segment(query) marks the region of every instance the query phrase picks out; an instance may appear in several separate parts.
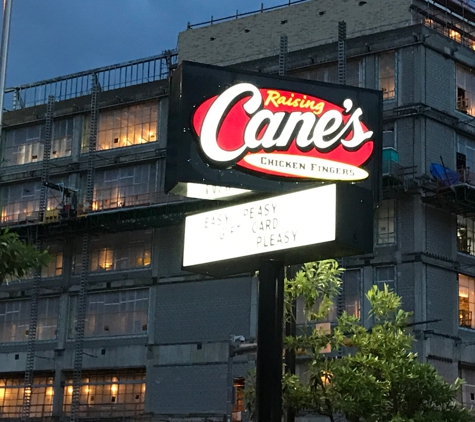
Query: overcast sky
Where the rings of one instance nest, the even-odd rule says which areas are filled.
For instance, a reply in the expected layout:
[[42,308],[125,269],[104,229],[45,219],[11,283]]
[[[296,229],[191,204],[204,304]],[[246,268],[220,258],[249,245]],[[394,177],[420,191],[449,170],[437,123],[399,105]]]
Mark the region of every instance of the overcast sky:
[[[236,11],[247,12],[260,9],[262,0],[13,0],[13,4],[7,74],[7,87],[33,82],[90,69],[159,54],[164,50],[176,48],[178,33],[186,29],[187,23],[198,23],[227,16],[234,15]],[[288,0],[264,0],[264,8],[287,4]]]

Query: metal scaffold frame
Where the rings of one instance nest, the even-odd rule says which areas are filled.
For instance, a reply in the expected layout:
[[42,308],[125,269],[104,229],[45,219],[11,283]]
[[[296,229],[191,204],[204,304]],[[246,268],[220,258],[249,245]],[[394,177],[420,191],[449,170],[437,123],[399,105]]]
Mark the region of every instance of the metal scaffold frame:
[[[39,286],[41,278],[41,269],[35,270],[30,306],[30,315],[28,333],[27,349],[26,364],[24,382],[24,390],[21,414],[21,421],[24,422],[28,420],[30,415],[32,391],[32,387],[34,376],[34,367],[38,319],[38,304]],[[55,99],[54,96],[49,96],[48,100],[45,125],[44,154],[42,169],[42,186],[40,198],[39,209],[40,220],[43,218],[46,208],[47,189],[44,183],[48,181],[49,175],[49,164],[51,149],[53,120]],[[39,231],[37,226],[36,233],[36,240],[35,245],[37,250],[42,250],[42,242],[39,237]]]
[[426,0],[411,5],[411,9],[415,14],[415,18],[425,25],[462,44],[472,49],[475,49],[475,2],[472,0]]
[[[74,350],[73,387],[71,407],[70,422],[77,422],[80,405],[80,395],[83,353],[84,351],[84,337],[87,302],[87,294],[90,253],[90,235],[89,231],[85,231],[82,238],[82,264],[76,321],[75,346]],[[91,208],[94,194],[94,181],[96,150],[96,146],[98,119],[98,97],[101,88],[96,74],[92,74],[92,81],[91,106],[90,129],[87,170],[86,199],[86,206]]]

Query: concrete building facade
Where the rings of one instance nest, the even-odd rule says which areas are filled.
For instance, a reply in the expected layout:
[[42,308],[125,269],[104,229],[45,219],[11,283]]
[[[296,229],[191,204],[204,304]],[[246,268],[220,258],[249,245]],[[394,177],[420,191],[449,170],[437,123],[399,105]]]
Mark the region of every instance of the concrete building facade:
[[[48,248],[54,259],[41,273],[3,283],[0,287],[0,418],[58,420],[221,420],[232,407],[234,420],[241,418],[241,380],[253,365],[253,355],[229,357],[230,337],[241,336],[251,343],[256,339],[257,282],[251,273],[216,280],[181,270],[183,219],[186,213],[204,208],[207,204],[163,193],[168,113],[168,77],[179,60],[190,60],[274,74],[279,70],[279,42],[282,34],[288,37],[287,72],[289,76],[337,83],[338,21],[347,23],[347,84],[384,91],[383,199],[375,212],[374,253],[343,260],[345,272],[341,306],[354,315],[365,316],[369,308],[363,294],[373,285],[386,283],[402,296],[405,309],[413,312],[413,330],[420,359],[432,363],[449,382],[461,375],[467,382],[462,393],[464,405],[475,404],[475,216],[475,122],[475,9],[471,3],[454,0],[346,0],[337,2],[312,0],[213,24],[192,27],[179,34],[178,50],[152,58],[6,90],[11,110],[5,113],[0,174],[1,223],[39,246]],[[456,173],[435,173],[433,164],[440,164]],[[235,392],[229,388],[234,379]]]

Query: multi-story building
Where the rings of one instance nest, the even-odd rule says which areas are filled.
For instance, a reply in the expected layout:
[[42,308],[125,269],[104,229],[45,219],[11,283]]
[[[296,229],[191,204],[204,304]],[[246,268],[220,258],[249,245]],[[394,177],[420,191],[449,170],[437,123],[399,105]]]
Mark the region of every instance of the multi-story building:
[[[218,280],[185,272],[180,268],[184,214],[204,207],[207,203],[164,194],[163,187],[168,115],[168,76],[178,60],[190,60],[268,73],[278,73],[281,34],[287,36],[286,70],[289,76],[338,83],[338,22],[346,21],[346,83],[352,85],[383,90],[384,106],[383,198],[375,212],[374,254],[345,259],[344,287],[339,304],[355,315],[365,315],[369,309],[363,293],[373,284],[388,284],[403,298],[404,308],[413,312],[413,330],[420,359],[432,363],[449,382],[461,375],[468,382],[463,388],[463,404],[475,403],[475,222],[475,175],[471,170],[475,162],[475,3],[468,0],[384,0],[350,1],[312,0],[205,25],[191,26],[179,35],[178,52],[6,90],[9,110],[5,112],[0,173],[1,225],[17,231],[40,247],[47,247],[54,259],[41,273],[0,285],[0,418],[91,419],[169,420],[174,419],[221,420],[230,407],[232,379],[238,390],[254,358],[246,355],[229,358],[230,336],[242,336],[251,341],[256,337],[257,285],[250,273]],[[238,421],[241,397],[239,393],[233,417]]]

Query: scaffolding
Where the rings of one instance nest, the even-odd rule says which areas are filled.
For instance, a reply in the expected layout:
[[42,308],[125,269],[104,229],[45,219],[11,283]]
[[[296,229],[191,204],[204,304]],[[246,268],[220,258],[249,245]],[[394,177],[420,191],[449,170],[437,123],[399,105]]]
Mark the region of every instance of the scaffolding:
[[[38,317],[38,305],[39,287],[41,279],[41,269],[35,271],[31,297],[30,319],[29,323],[25,374],[24,383],[24,390],[21,417],[22,422],[29,420],[32,397],[32,387],[34,376],[34,365],[37,335]],[[42,182],[47,182],[49,177],[49,162],[51,150],[52,130],[53,123],[54,105],[55,100],[53,96],[49,96],[48,100],[45,126],[44,157],[42,167]],[[45,215],[46,205],[46,186],[43,184],[40,197],[39,212],[40,218]],[[35,245],[38,251],[42,250],[42,243],[37,229]]]
[[[76,332],[74,354],[73,380],[72,385],[73,388],[70,417],[70,422],[76,422],[78,419],[78,414],[80,406],[80,393],[81,383],[82,363],[84,348],[84,337],[87,302],[87,293],[90,255],[90,246],[91,240],[89,231],[85,231],[82,237],[82,267],[80,281],[77,314]],[[100,85],[96,74],[92,74],[91,108],[88,159],[87,163],[86,202],[87,210],[91,209],[94,195],[94,181],[96,150],[96,145],[98,121],[98,100],[100,89]]]
[[410,8],[413,12],[415,20],[452,39],[457,42],[470,48],[475,50],[475,2],[472,0],[421,0],[414,1]]
[[[81,240],[82,263],[80,278],[75,333],[70,421],[78,421],[80,410],[81,377],[83,364],[85,320],[86,316],[91,237],[99,233],[111,233],[155,227],[163,227],[182,223],[187,212],[202,209],[205,205],[201,200],[189,200],[164,194],[162,188],[166,153],[164,148],[152,149],[146,154],[125,154],[124,166],[141,162],[151,163],[156,170],[150,183],[149,193],[134,195],[107,207],[96,207],[95,174],[98,157],[102,159],[101,166],[108,169],[108,161],[96,149],[99,114],[98,98],[100,93],[115,88],[156,81],[167,78],[176,65],[176,53],[170,51],[156,57],[122,64],[7,90],[12,95],[12,109],[41,105],[45,106],[43,146],[44,150],[41,165],[35,174],[29,172],[24,175],[14,172],[2,178],[3,184],[8,185],[13,182],[26,183],[36,179],[35,198],[30,216],[14,220],[4,220],[3,224],[35,243],[37,248],[42,249],[46,239],[57,238],[73,235]],[[51,161],[55,103],[82,95],[90,96],[89,139],[87,150],[81,152],[83,160],[78,163],[58,166]],[[36,272],[28,289],[30,293],[30,309],[25,371],[21,413],[21,421],[30,421],[35,364],[35,352],[37,348],[38,304],[40,298],[41,272]],[[67,174],[85,175],[84,204],[80,214],[66,215],[62,218],[50,218],[57,210],[48,209],[48,190],[53,186],[61,186],[54,182],[57,174]],[[121,155],[116,153],[109,166],[121,167]],[[59,94],[54,96],[51,92]]]

